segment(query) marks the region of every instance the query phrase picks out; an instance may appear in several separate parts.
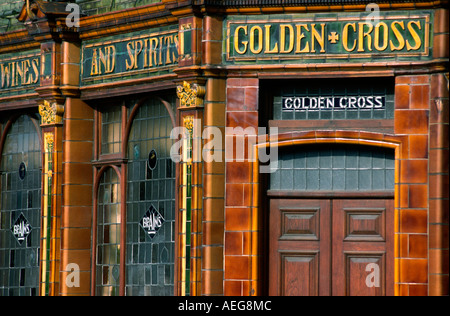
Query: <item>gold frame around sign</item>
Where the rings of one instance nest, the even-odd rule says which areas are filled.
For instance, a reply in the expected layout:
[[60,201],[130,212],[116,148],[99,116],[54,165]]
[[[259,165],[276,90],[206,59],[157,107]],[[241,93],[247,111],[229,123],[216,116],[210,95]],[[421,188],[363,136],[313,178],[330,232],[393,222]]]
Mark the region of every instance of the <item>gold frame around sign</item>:
[[321,54],[283,55],[279,54],[268,57],[264,56],[260,57],[256,56],[250,57],[230,57],[230,38],[230,24],[253,24],[276,23],[288,23],[292,24],[302,22],[322,22],[363,21],[363,17],[350,17],[326,18],[314,17],[302,19],[300,18],[290,20],[288,19],[276,19],[272,20],[266,19],[257,20],[227,21],[227,30],[226,48],[227,54],[226,61],[245,61],[268,60],[297,60],[320,59],[349,59],[347,58],[354,59],[365,58],[374,56],[385,57],[393,57],[397,56],[406,57],[429,56],[430,38],[430,25],[431,13],[424,14],[405,16],[406,15],[386,16],[380,16],[380,20],[411,19],[425,19],[425,37],[424,41],[425,45],[423,52],[415,53],[372,53],[370,54],[366,53],[360,54],[356,53],[352,54]]

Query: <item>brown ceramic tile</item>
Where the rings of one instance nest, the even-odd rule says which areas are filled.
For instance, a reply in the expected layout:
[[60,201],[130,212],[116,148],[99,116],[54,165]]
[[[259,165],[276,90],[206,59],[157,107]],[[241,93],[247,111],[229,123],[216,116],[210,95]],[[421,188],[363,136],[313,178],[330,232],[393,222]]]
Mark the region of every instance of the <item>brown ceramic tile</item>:
[[61,249],[70,250],[74,250],[91,249],[91,228],[67,228],[62,230],[61,245]]
[[407,258],[408,256],[409,237],[409,234],[400,234],[398,235],[399,241],[399,246],[400,250],[399,254],[400,258]]
[[[63,281],[61,284],[61,290],[60,288],[61,295],[68,296],[87,296],[91,295],[90,291],[91,281],[91,275],[90,271],[81,271],[79,277],[80,275],[80,286],[78,287],[67,287]],[[61,279],[64,280],[68,277],[70,272],[63,272],[65,271],[61,272]]]
[[402,160],[401,163],[401,175],[400,177],[401,183],[427,183],[428,173],[428,160]]
[[409,257],[412,258],[427,258],[428,256],[428,239],[427,235],[422,235],[412,234],[410,235],[409,236]]
[[429,85],[415,85],[411,86],[411,95],[410,108],[413,109],[427,109],[429,108],[430,96],[430,90]]
[[227,183],[249,183],[251,182],[252,170],[252,163],[250,162],[229,162],[227,163],[226,164],[226,175]]
[[447,199],[430,199],[429,204],[429,222],[432,223],[441,223],[448,224],[449,222],[449,200]]
[[428,134],[428,110],[395,110],[395,134]]
[[245,89],[243,88],[232,88],[228,87],[227,92],[227,111],[241,111],[243,107],[245,99]]
[[449,96],[449,91],[447,87],[447,80],[443,74],[436,74],[431,76],[431,99],[444,98],[448,98]]
[[430,273],[429,285],[430,283],[429,294],[431,296],[448,296],[449,294],[449,275],[445,275],[437,274],[439,275],[431,274]]
[[400,210],[400,233],[427,233],[428,229],[427,216],[427,210]]
[[428,135],[410,135],[409,138],[409,158],[421,158],[425,159],[428,158]]
[[446,34],[439,34],[434,36],[433,53],[433,58],[448,58],[449,56],[449,35],[448,33]]
[[67,98],[65,106],[65,110],[64,117],[70,119],[91,119],[91,121],[94,117],[94,113],[93,108],[92,108],[82,101],[78,99],[68,98]]
[[[81,250],[63,250],[61,251],[62,263],[66,263],[67,264],[71,263],[75,263],[79,266],[81,271],[89,271],[91,267],[90,268],[91,262],[91,250],[89,249],[85,249]],[[68,271],[65,269],[66,265],[61,266],[61,271]]]
[[395,84],[397,85],[402,84],[410,84],[411,82],[411,78],[413,77],[409,76],[396,76],[395,80]]
[[223,198],[206,198],[206,196],[203,200],[203,212],[204,220],[207,221],[213,221],[217,222],[224,221],[224,204],[225,202]]
[[447,124],[433,124],[431,125],[430,126],[430,147],[431,149],[438,148],[448,148],[449,146],[449,125]]
[[218,270],[223,269],[223,263],[224,249],[222,246],[214,247],[216,246],[212,246],[210,247],[202,247],[203,255],[203,259],[202,266],[203,264],[203,269],[210,270]]
[[246,87],[258,87],[259,85],[259,79],[255,78],[241,78],[240,85]]
[[258,111],[259,99],[259,89],[250,87],[245,89],[245,101],[244,105],[243,110],[250,111]]
[[448,225],[436,224],[430,224],[429,227],[429,247],[439,249],[443,248],[448,249],[449,247],[449,227]]
[[447,99],[432,99],[430,102],[430,124],[448,124],[449,122],[449,100]]
[[435,10],[435,14],[434,33],[448,33],[449,31],[449,15],[448,10],[441,8],[442,9],[437,9]]
[[242,296],[242,281],[230,281],[226,280],[224,283],[224,295],[227,296]]
[[225,185],[224,180],[225,182],[225,178],[224,175],[214,175],[208,174],[204,176],[204,196],[207,197],[224,197],[225,192],[224,191]]
[[409,207],[412,208],[427,208],[428,206],[428,186],[426,185],[409,185]]
[[76,228],[80,228],[84,227],[86,228],[90,228],[92,224],[92,206],[88,206],[84,207],[62,207],[62,228],[67,228],[71,227]]
[[227,112],[226,117],[227,115],[226,126],[229,127],[240,127],[244,129],[244,130],[249,127],[253,128],[254,129],[250,131],[255,135],[257,135],[258,131],[258,112],[254,111],[250,112],[249,111],[245,112],[236,112],[232,111],[234,112]]
[[409,109],[410,95],[410,86],[408,85],[397,85],[395,88],[395,108],[398,109]]
[[244,191],[243,184],[227,184],[226,187],[226,198],[225,203],[226,201],[226,206],[244,206]]
[[64,142],[64,161],[69,162],[88,162],[92,161],[93,155],[93,142],[84,142],[74,141],[72,142]]
[[429,168],[429,172],[432,173],[448,173],[449,171],[449,150],[447,149],[432,149],[431,151],[430,149]]
[[203,270],[202,273],[202,295],[223,295],[223,271],[215,271]]
[[203,244],[206,245],[223,245],[224,233],[224,223],[222,222],[204,222],[203,225]]
[[408,285],[409,287],[409,296],[428,296],[428,286],[426,285],[418,284],[416,285]]
[[91,184],[92,186],[93,180],[93,169],[92,165],[88,164],[66,163],[64,165],[63,163],[64,181],[65,184]]
[[449,274],[449,250],[447,249],[430,249],[429,252],[429,273],[432,274]]
[[431,175],[429,176],[430,188],[430,198],[449,198],[449,179],[448,174],[446,175]]
[[63,205],[66,206],[92,206],[93,198],[93,187],[90,185],[65,185],[63,189],[64,198]]
[[400,272],[399,274],[400,282],[405,283],[428,283],[428,259],[400,259]]
[[249,278],[249,262],[250,258],[247,256],[225,256],[225,279],[241,280],[245,280]]
[[250,208],[234,208],[228,207],[225,211],[225,227],[226,231],[244,231],[249,230],[250,226]]
[[243,253],[243,237],[242,232],[225,232],[225,250],[224,254],[227,255],[242,255]]

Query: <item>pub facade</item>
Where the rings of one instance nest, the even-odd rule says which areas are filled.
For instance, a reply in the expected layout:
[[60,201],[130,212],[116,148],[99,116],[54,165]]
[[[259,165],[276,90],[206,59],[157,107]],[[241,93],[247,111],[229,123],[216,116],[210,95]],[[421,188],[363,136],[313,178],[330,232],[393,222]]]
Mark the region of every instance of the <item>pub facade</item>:
[[385,2],[335,0],[323,1],[288,0],[200,0],[86,1],[0,0],[0,296],[293,296],[316,295],[437,296],[448,295],[449,258],[448,253],[449,191],[448,177],[449,125],[449,25],[448,1],[400,0]]

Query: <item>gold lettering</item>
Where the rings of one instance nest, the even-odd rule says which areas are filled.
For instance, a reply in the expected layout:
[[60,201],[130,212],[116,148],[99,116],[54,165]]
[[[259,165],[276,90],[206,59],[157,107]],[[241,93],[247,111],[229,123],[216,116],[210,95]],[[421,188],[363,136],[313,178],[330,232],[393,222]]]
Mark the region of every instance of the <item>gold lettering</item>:
[[297,39],[296,52],[294,53],[309,53],[310,51],[309,46],[309,42],[306,42],[305,48],[301,49],[301,43],[303,38],[305,38],[305,36],[302,32],[301,29],[304,28],[308,33],[309,31],[309,29],[307,24],[298,24],[297,26],[296,24],[297,34]]
[[[17,86],[21,85],[21,82],[23,82],[24,73],[23,68],[23,64],[22,66],[19,62],[15,62],[15,63],[17,70],[17,76],[15,76],[15,85]],[[22,79],[20,80],[19,81],[19,76]]]
[[32,82],[33,83],[37,83],[39,79],[39,69],[38,71],[39,59],[37,58],[35,59],[33,59],[31,63],[32,63],[32,67],[34,72],[35,77]]
[[178,34],[177,36],[175,33],[174,38],[175,49],[172,50],[172,59],[174,62],[178,62],[178,47],[179,49]]
[[22,85],[29,85],[31,82],[31,74],[28,74],[28,73],[30,66],[30,61],[28,58],[27,60],[23,60],[22,63],[23,74],[22,79]]
[[420,22],[421,21],[410,21],[407,25],[408,30],[413,38],[415,43],[415,44],[413,47],[410,43],[408,39],[406,42],[406,46],[408,51],[413,50],[417,50],[422,46],[422,42],[418,34],[412,25],[415,24],[418,28],[420,31],[422,28]]
[[98,65],[97,50],[96,48],[93,49],[93,53],[91,65],[91,76],[100,74],[99,73],[98,69]]
[[357,45],[357,43],[356,39],[354,40],[352,48],[349,48],[348,44],[349,28],[350,27],[352,27],[354,32],[356,32],[356,23],[349,23],[344,26],[342,37],[343,35],[343,46],[346,51],[351,52],[355,50]]
[[401,50],[405,47],[405,41],[403,36],[398,29],[396,25],[399,25],[404,31],[404,23],[403,21],[399,22],[400,21],[394,21],[391,26],[391,27],[398,42],[398,44],[396,47],[391,39],[390,43],[390,47],[392,51],[396,51]]
[[[359,27],[358,36],[359,34],[358,44],[359,42],[358,48],[358,52],[364,52],[365,50],[364,43],[365,45],[365,39],[367,36],[367,47],[369,51],[372,51],[372,36],[370,35],[371,31],[372,33],[373,27],[372,23],[368,23],[362,22],[363,23],[358,23]],[[364,26],[369,26],[369,28],[366,32]]]
[[264,53],[268,53],[266,54],[273,53],[277,53],[279,52],[278,47],[278,43],[275,43],[275,45],[273,49],[270,49],[271,45],[271,29],[272,25],[268,24],[270,25],[265,25],[265,44],[266,48]]
[[148,53],[147,55],[148,49],[148,43],[149,39],[147,38],[148,39],[144,39],[144,63],[143,67],[146,68],[148,67]]
[[[384,51],[388,46],[388,29],[389,29],[387,24],[383,22],[381,22],[376,25],[375,29],[374,42],[374,46],[376,50],[380,51]],[[382,35],[383,39],[383,43],[384,44],[380,45],[380,28],[383,27],[383,31]]]
[[164,64],[162,62],[162,54],[163,42],[163,38],[165,37],[160,37],[159,40],[159,65],[160,65]]
[[156,67],[157,65],[157,57],[158,39],[156,38],[150,38],[149,43],[149,67],[153,67],[153,60],[155,64]]
[[10,74],[11,72],[9,67],[5,64],[0,64],[1,76],[1,88],[9,87],[10,83]]
[[134,42],[128,42],[126,46],[127,46],[128,58],[129,56],[130,62],[128,60],[124,61],[126,62],[126,70],[132,70],[135,64],[134,56],[134,52],[133,52],[135,48]]
[[172,36],[166,36],[165,40],[166,42],[166,63],[164,64],[170,64],[172,63],[170,54],[171,52],[171,43],[173,43],[173,39]]
[[[244,30],[244,33],[247,37],[248,31],[248,26],[246,25],[244,26],[238,26],[235,31],[234,38],[234,44],[235,50],[238,54],[242,55],[246,53],[247,51],[248,45],[248,41],[241,41],[239,44],[239,34],[240,30]],[[240,44],[244,44],[244,48],[241,50],[239,48]]]
[[[260,54],[263,48],[263,31],[261,27],[259,26],[253,26],[250,31],[250,51],[254,54]],[[258,49],[255,49],[255,31],[258,30]]]
[[[280,34],[281,32],[280,39],[280,53],[290,53],[293,51],[294,45],[294,30],[292,25],[286,24],[281,24],[280,27]],[[288,29],[289,33],[289,45],[287,49],[286,48],[286,29]]]
[[312,40],[311,38],[312,44],[312,48],[311,52],[315,53],[316,52],[315,47],[315,42],[317,41],[321,47],[321,48],[320,52],[323,53],[325,52],[325,23],[322,23],[321,26],[321,35],[315,28],[315,24],[311,24]]

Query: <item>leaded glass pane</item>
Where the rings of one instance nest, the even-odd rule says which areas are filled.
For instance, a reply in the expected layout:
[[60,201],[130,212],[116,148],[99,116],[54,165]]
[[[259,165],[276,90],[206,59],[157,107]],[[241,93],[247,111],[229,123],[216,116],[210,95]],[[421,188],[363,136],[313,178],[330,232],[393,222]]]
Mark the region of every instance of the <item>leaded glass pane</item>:
[[284,148],[280,148],[279,155],[279,169],[271,175],[270,189],[275,190],[320,191],[373,191],[394,190],[395,155],[393,150],[366,146],[354,146],[328,145],[326,146],[307,146]]
[[112,154],[120,152],[121,140],[121,128],[122,106],[110,106],[102,111],[102,115],[101,126],[102,130],[101,135],[101,154]]
[[[127,223],[126,295],[131,296],[141,295],[156,296],[173,296],[174,290],[175,234],[175,165],[170,157],[170,149],[173,143],[170,137],[172,123],[168,112],[164,105],[157,99],[150,99],[139,108],[131,129],[128,147],[128,174]],[[148,212],[152,214],[149,225],[155,225],[155,230],[143,228],[141,222]],[[156,165],[153,169],[149,167],[149,157],[152,150],[156,155]],[[171,104],[175,104],[175,99],[171,96],[168,100]],[[153,205],[154,210],[149,212]],[[163,220],[158,217],[158,212]]]
[[8,133],[1,157],[0,182],[1,191],[0,202],[0,296],[33,296],[39,294],[39,269],[41,186],[41,157],[39,136],[31,119],[25,115],[20,117],[12,125]]
[[120,272],[120,247],[121,225],[120,190],[120,184],[118,176],[114,169],[110,168],[103,174],[98,193],[97,218],[97,237],[96,280],[96,295],[103,296],[119,296]]

